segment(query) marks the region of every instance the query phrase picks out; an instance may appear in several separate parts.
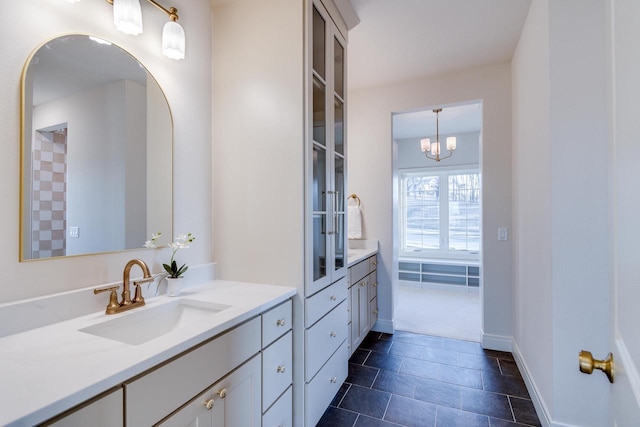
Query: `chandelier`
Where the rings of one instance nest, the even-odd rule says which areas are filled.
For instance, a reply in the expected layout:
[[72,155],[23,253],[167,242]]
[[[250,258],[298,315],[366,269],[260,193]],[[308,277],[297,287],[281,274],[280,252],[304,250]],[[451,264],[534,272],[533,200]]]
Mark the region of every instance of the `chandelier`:
[[442,110],[441,108],[432,110],[436,115],[436,135],[435,142],[431,142],[430,138],[421,139],[421,150],[427,158],[438,162],[444,159],[451,157],[456,149],[456,137],[446,137],[446,148],[449,154],[441,158],[441,146],[439,136],[439,114]]

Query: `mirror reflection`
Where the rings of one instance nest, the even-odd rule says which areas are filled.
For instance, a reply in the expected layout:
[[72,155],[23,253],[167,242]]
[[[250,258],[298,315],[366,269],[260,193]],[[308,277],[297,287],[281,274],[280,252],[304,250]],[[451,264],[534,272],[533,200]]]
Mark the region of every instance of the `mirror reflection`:
[[172,119],[167,101],[159,85],[142,64],[121,48],[99,38],[83,35],[69,35],[54,39],[42,45],[28,60],[22,79],[21,260],[38,259],[140,248],[153,232],[161,231],[167,240],[172,234]]

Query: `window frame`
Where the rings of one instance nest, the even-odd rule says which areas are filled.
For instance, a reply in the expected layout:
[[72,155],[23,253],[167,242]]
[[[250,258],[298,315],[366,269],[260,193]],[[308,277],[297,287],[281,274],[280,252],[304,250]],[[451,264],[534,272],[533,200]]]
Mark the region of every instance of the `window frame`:
[[[482,189],[481,174],[478,165],[460,165],[447,167],[399,169],[398,173],[400,237],[399,246],[399,256],[403,258],[430,258],[460,260],[479,260],[482,249]],[[439,187],[440,249],[429,249],[407,250],[406,245],[406,183],[406,176],[439,176]],[[462,174],[478,174],[480,181],[480,247],[477,251],[473,250],[449,250],[449,194],[448,183],[450,175],[460,175]]]

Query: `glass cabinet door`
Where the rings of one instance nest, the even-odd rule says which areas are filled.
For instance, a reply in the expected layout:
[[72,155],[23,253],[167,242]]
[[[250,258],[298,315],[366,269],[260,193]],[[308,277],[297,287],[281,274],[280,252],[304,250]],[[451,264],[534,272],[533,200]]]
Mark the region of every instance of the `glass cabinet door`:
[[309,46],[311,50],[310,61],[311,68],[308,78],[310,97],[308,117],[310,121],[308,132],[309,138],[307,153],[310,157],[307,164],[312,170],[308,172],[312,177],[306,206],[311,205],[312,212],[308,213],[311,223],[307,231],[312,233],[306,247],[313,257],[313,262],[306,265],[313,270],[306,278],[311,281],[306,291],[313,293],[346,275],[346,230],[345,135],[345,62],[346,56],[345,43],[333,27],[331,20],[320,3],[312,4],[311,28]]
[[311,191],[312,215],[312,247],[313,265],[312,278],[313,282],[323,281],[329,273],[327,269],[330,263],[329,254],[330,221],[329,214],[330,205],[329,180],[328,172],[331,159],[328,155],[327,138],[327,119],[326,98],[327,94],[326,69],[326,21],[317,9],[313,6],[312,51],[312,84],[311,115],[312,127],[311,131],[312,161],[312,187]]

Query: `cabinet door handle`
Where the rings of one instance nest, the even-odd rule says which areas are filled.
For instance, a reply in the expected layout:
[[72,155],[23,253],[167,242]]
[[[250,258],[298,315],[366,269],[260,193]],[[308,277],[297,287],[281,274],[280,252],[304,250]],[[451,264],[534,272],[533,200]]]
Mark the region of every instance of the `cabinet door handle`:
[[378,310],[373,310],[373,314],[377,315],[378,314]]
[[373,285],[373,287],[377,287],[377,283],[378,284],[376,281]]
[[336,383],[337,381],[337,376],[336,378],[335,376],[331,378],[330,381],[332,383]]
[[280,373],[284,373],[285,371],[285,366],[280,365],[280,366],[277,367],[277,372]]
[[224,399],[226,397],[227,393],[227,389],[225,388],[220,390],[217,393],[220,398]]
[[286,322],[285,319],[278,319],[276,323],[278,327],[279,326],[285,326]]
[[377,266],[377,261],[373,261],[372,264],[375,266]]
[[338,334],[334,331],[333,330],[330,334],[331,337],[335,338],[337,335]]
[[360,284],[360,286],[364,286],[362,287],[366,286],[366,282],[364,281],[363,280]]
[[211,410],[214,406],[214,399],[208,399],[208,400],[204,402],[204,404],[207,409],[207,410]]
[[331,301],[335,301],[337,300],[337,296],[335,295],[331,295],[330,298]]

